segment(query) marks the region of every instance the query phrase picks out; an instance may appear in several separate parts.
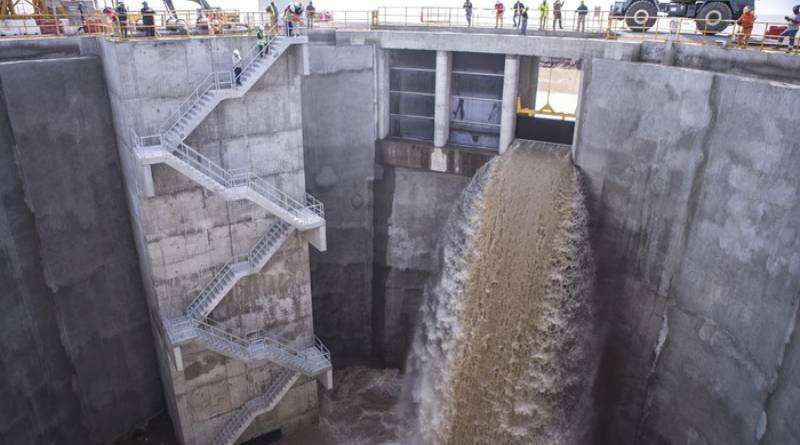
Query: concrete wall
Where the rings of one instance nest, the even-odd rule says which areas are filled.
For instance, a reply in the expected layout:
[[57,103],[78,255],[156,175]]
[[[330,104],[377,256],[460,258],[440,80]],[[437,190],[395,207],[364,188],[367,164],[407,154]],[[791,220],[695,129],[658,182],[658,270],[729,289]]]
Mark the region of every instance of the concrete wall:
[[[159,325],[162,318],[179,316],[216,271],[233,256],[246,253],[276,218],[250,202],[230,202],[204,189],[163,164],[152,168],[156,196],[145,198],[137,163],[123,150],[127,185],[142,266],[156,329],[156,339],[167,402],[179,440],[187,444],[205,444],[242,403],[263,393],[277,367],[269,363],[245,364],[192,344],[182,348],[184,371],[177,370]],[[299,199],[305,190],[304,179],[301,101],[301,58],[299,48],[292,46],[242,99],[229,100],[219,105],[185,142],[226,168],[247,168]],[[233,48],[247,49],[254,42],[249,38],[230,38],[151,42],[100,42],[93,50],[102,54],[121,143],[128,143],[125,131],[132,127],[141,134],[155,129],[211,70],[230,70],[230,56]],[[294,233],[262,271],[239,281],[210,316],[241,333],[264,329],[291,342],[296,346],[310,346],[313,335],[308,246]],[[316,418],[316,381],[302,378],[275,409],[256,420],[243,437],[248,438],[282,427],[285,435]]]
[[797,443],[800,436],[795,407],[800,393],[800,358],[797,327],[800,301],[800,206],[797,202],[800,130],[794,118],[800,111],[800,88],[791,85],[679,68],[594,59],[586,73],[575,146],[577,163],[587,178],[599,277],[597,288],[610,327],[603,359],[599,436],[602,443]]
[[434,252],[451,209],[470,180],[470,176],[466,176],[387,166],[379,166],[375,185],[374,250],[373,345],[374,355],[384,366],[400,368],[404,366],[408,350],[415,328],[416,315],[422,302],[423,290],[434,271]]
[[100,61],[94,57],[57,60],[0,63],[0,240],[0,356],[4,357],[0,366],[0,442],[9,444],[58,443],[103,444],[161,410],[163,404],[144,291],[142,286],[124,191],[111,113]]
[[303,78],[303,136],[305,144],[306,182],[309,191],[326,205],[328,251],[324,253],[312,252],[312,284],[315,313],[315,331],[332,351],[335,367],[368,360],[371,352],[372,240],[372,182],[373,178],[375,129],[374,50],[372,46],[344,46],[310,45],[310,76]]

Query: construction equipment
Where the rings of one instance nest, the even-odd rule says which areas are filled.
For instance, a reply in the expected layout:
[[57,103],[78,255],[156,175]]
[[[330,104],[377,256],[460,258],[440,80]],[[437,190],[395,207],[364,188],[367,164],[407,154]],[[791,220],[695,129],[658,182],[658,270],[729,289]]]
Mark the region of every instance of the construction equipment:
[[[240,15],[238,11],[223,10],[218,7],[213,7],[205,0],[189,0],[200,5],[196,26],[202,30],[207,31],[209,23],[218,24],[219,27],[226,26],[230,27],[231,24],[238,24],[240,21]],[[180,17],[174,5],[172,0],[163,0],[164,5],[171,17],[167,19],[166,28],[173,31],[185,32],[187,28],[184,18]]]
[[49,9],[46,0],[0,0],[0,19],[17,18],[23,16],[48,17],[52,16],[53,11]]
[[696,23],[697,30],[705,34],[712,35],[723,31],[742,15],[745,5],[754,10],[755,0],[672,0],[666,3],[655,0],[627,0],[625,1],[617,1],[612,8],[611,16],[619,20],[624,20],[630,30],[636,32],[645,32],[655,25],[659,12],[671,17],[694,18]]

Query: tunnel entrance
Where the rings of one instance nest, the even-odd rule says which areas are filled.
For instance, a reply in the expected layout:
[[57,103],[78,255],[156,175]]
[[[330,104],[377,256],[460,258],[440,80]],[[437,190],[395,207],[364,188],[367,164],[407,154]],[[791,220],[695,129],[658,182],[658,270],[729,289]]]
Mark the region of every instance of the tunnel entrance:
[[578,61],[572,59],[523,57],[521,61],[519,93],[516,106],[517,112],[516,138],[572,145],[577,115],[578,98],[581,76]]

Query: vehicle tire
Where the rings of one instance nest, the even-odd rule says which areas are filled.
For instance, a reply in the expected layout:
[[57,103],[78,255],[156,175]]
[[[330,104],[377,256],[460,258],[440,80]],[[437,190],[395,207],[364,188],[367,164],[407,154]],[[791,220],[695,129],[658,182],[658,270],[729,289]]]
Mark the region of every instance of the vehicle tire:
[[635,2],[626,10],[625,15],[627,18],[625,20],[627,26],[631,31],[638,32],[645,32],[654,26],[657,20],[658,8],[652,1],[644,0]]
[[731,9],[727,4],[719,2],[714,2],[706,4],[696,17],[696,24],[698,32],[708,35],[713,35],[723,31],[731,24],[733,14]]

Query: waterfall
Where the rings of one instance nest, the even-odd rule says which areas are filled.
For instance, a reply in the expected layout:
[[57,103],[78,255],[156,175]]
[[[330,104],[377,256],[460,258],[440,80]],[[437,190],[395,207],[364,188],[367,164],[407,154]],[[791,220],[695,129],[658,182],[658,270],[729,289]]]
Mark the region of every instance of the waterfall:
[[451,215],[438,250],[438,273],[427,288],[408,362],[405,392],[417,426],[409,443],[462,445],[469,444],[589,444],[593,421],[592,394],[598,356],[592,294],[593,270],[588,238],[587,217],[579,174],[571,163],[566,150],[534,143],[516,143],[511,149],[482,168],[462,194]]

